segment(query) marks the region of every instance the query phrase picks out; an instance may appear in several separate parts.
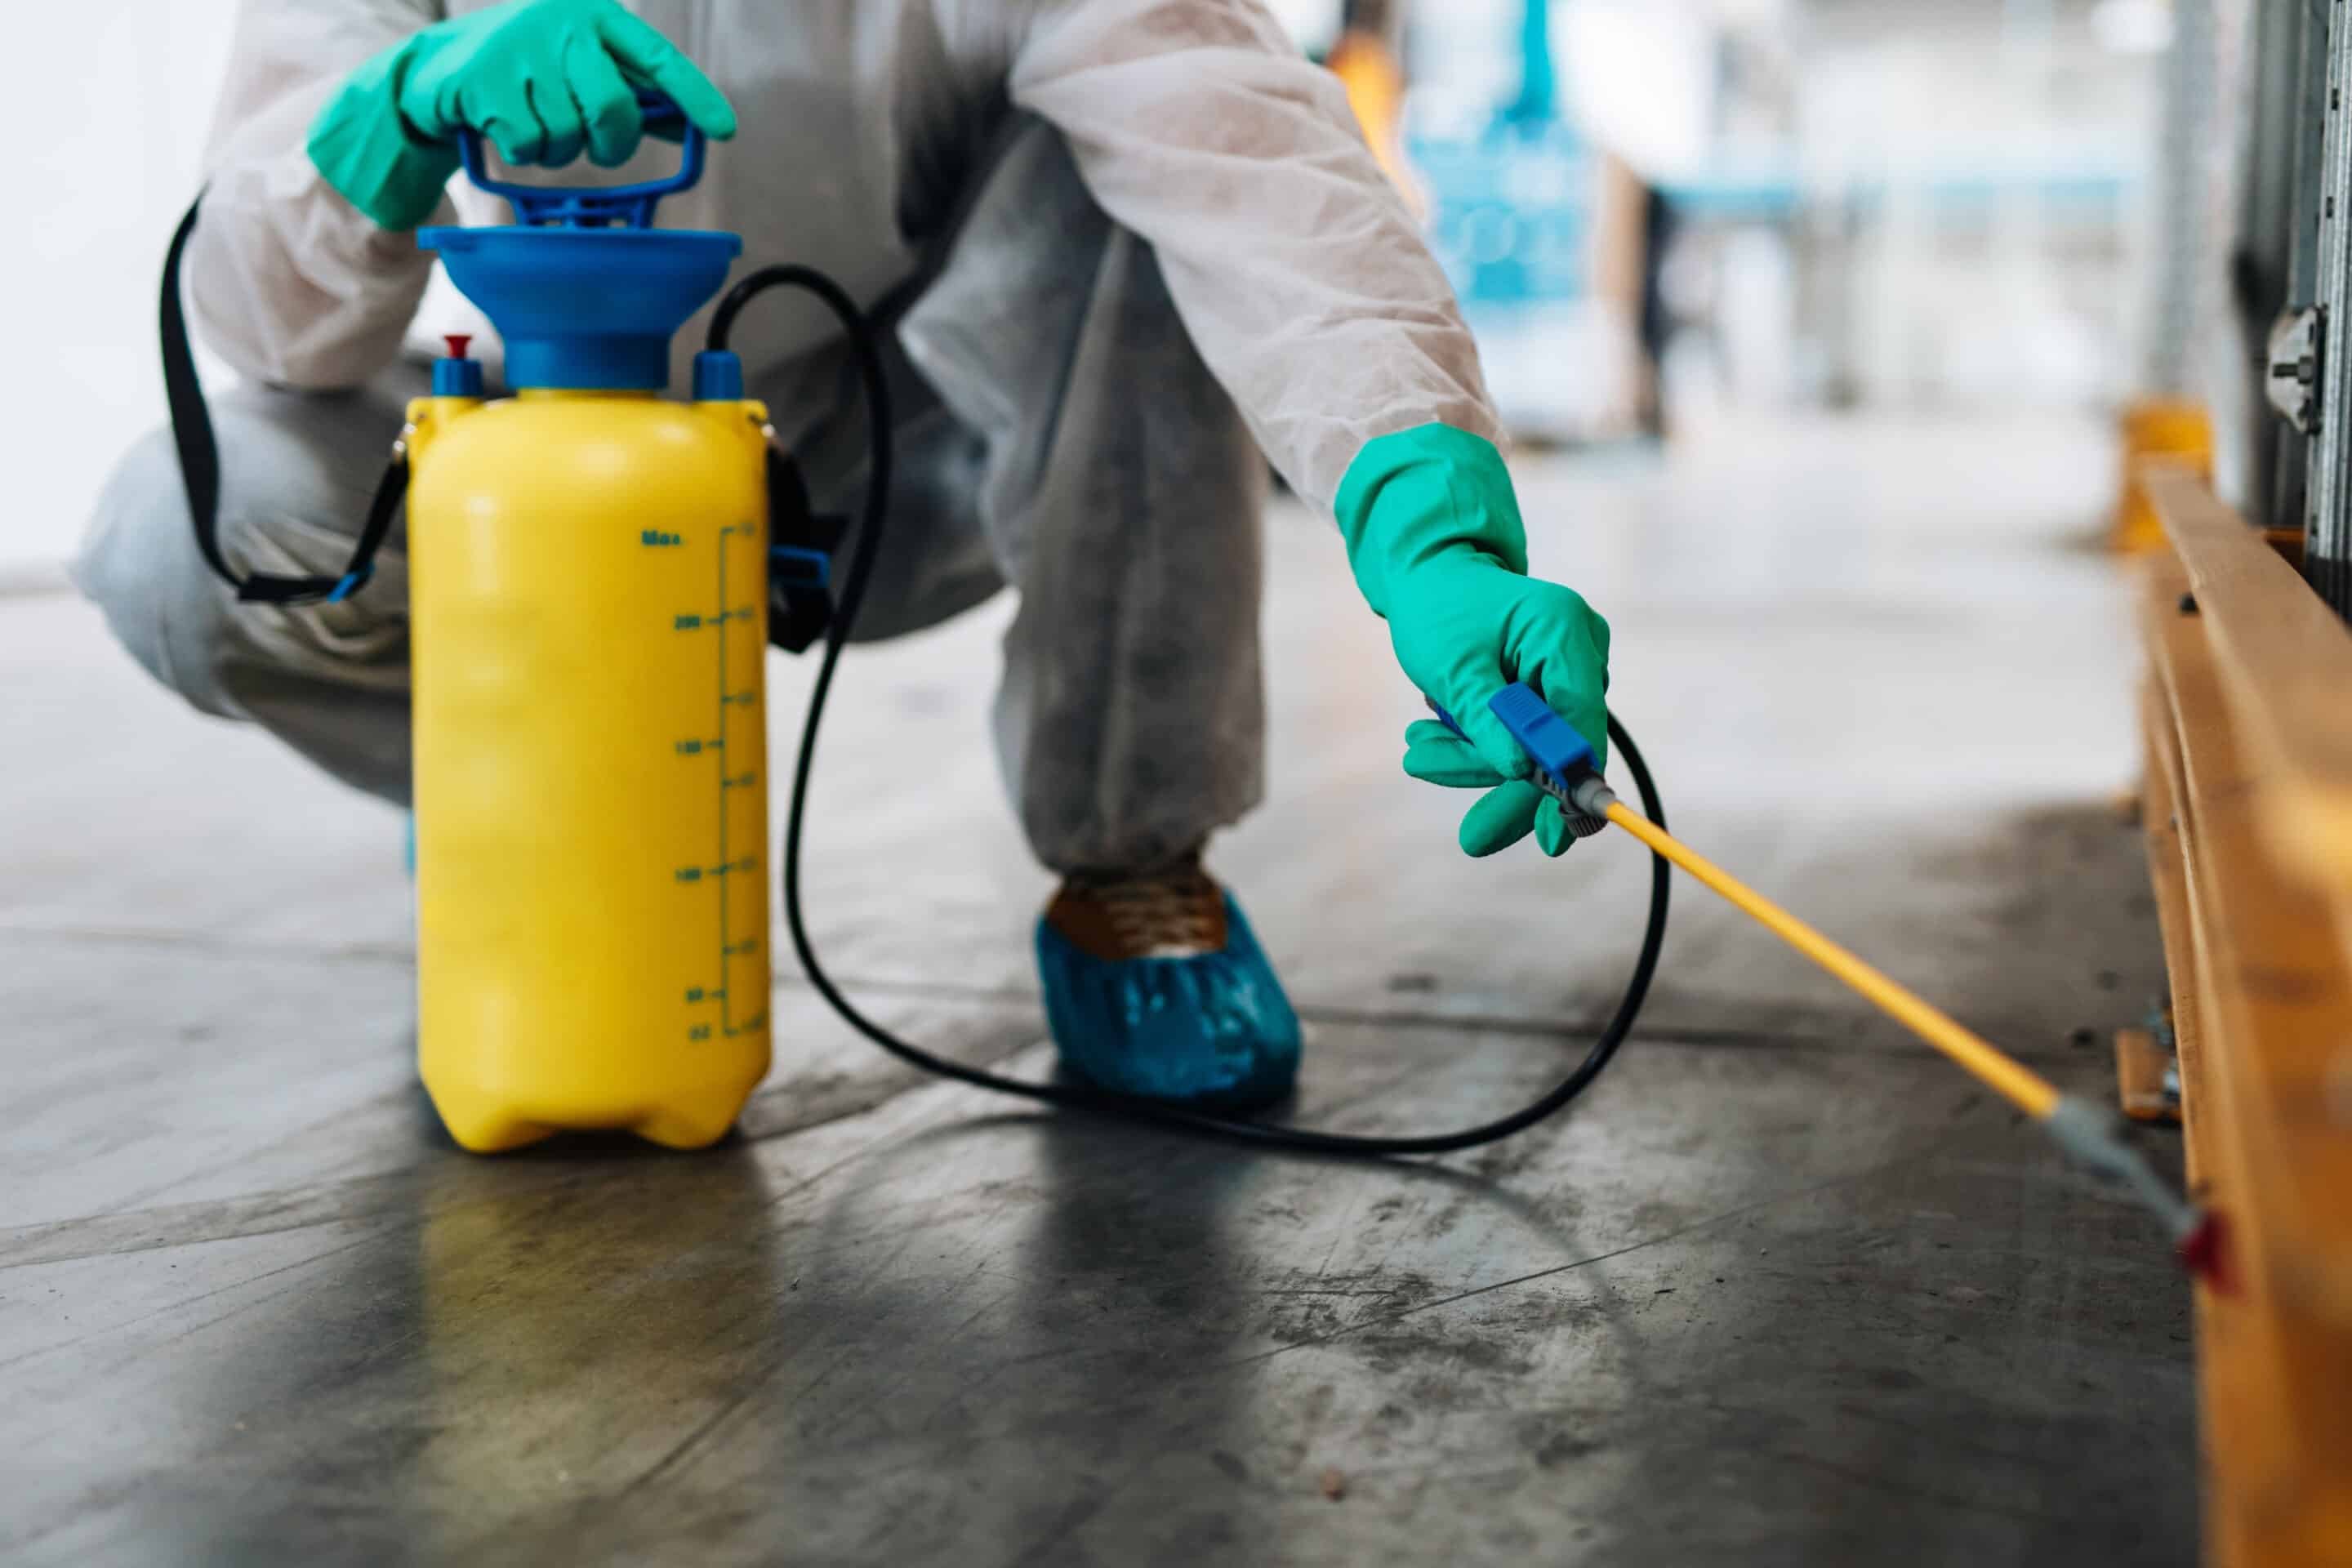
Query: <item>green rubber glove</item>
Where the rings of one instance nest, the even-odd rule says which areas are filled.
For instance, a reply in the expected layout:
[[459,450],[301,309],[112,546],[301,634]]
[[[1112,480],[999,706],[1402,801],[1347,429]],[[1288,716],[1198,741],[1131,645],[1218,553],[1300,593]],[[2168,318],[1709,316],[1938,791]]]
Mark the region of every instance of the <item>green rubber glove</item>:
[[466,127],[483,132],[509,164],[561,165],[586,152],[598,165],[615,166],[634,153],[645,132],[635,89],[639,83],[666,92],[691,122],[715,140],[731,137],[738,124],[732,106],[706,76],[656,30],[613,0],[509,0],[503,5],[428,26],[355,69],[312,124],[307,152],[330,184],[381,227],[411,230],[429,218],[461,161],[454,135]]
[[1409,726],[1404,768],[1412,776],[1441,785],[1487,790],[1461,821],[1460,844],[1472,856],[1492,855],[1534,832],[1546,853],[1558,856],[1575,841],[1559,805],[1532,783],[1533,766],[1486,703],[1513,679],[1528,682],[1605,758],[1608,626],[1572,589],[1528,576],[1525,532],[1507,469],[1490,441],[1436,422],[1377,438],[1361,448],[1343,479],[1334,506],[1359,586],[1370,605],[1388,622],[1396,658],[1409,680],[1456,716],[1472,741],[1466,744],[1433,719]]

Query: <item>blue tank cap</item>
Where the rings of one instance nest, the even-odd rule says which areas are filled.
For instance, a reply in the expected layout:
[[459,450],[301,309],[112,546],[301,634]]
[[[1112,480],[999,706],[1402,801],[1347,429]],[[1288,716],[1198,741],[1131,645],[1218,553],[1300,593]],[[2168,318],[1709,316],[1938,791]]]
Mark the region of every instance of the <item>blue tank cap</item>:
[[693,398],[697,401],[742,401],[744,395],[744,378],[741,362],[738,355],[730,351],[708,351],[697,354],[693,365]]
[[467,353],[471,335],[450,334],[444,336],[449,353],[433,363],[432,393],[436,397],[480,398],[485,395],[484,366]]
[[493,227],[430,226],[418,233],[419,247],[438,252],[453,283],[488,316],[506,343],[506,384],[517,389],[659,390],[667,386],[670,342],[680,327],[719,289],[741,247],[741,238],[730,233],[652,228],[657,201],[691,186],[703,171],[706,140],[666,98],[640,89],[647,125],[674,123],[682,128],[681,167],[668,179],[618,188],[536,187],[493,180],[478,132],[467,130],[458,137],[464,167],[476,185],[511,203],[518,224]]

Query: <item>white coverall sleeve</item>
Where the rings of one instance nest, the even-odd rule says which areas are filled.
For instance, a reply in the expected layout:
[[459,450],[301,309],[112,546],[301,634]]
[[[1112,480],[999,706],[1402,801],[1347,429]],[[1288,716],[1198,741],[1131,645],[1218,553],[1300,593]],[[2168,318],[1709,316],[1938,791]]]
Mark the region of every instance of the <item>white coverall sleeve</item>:
[[[349,71],[376,53],[443,17],[438,0],[241,0],[230,62],[208,149],[208,182],[184,267],[195,326],[205,342],[242,374],[272,384],[310,390],[355,386],[394,360],[431,273],[434,257],[418,249],[413,234],[382,231],[324,181],[305,152],[310,124]],[[447,197],[436,221],[449,221]]]
[[1504,444],[1453,289],[1364,142],[1338,79],[1303,57],[1258,0],[1062,0],[1034,5],[1010,44],[1011,98],[1062,132],[1088,190],[1112,218],[1152,245],[1178,311],[1208,366],[1236,403],[1266,456],[1300,495],[1327,510],[1350,462],[1369,439],[1436,420]]

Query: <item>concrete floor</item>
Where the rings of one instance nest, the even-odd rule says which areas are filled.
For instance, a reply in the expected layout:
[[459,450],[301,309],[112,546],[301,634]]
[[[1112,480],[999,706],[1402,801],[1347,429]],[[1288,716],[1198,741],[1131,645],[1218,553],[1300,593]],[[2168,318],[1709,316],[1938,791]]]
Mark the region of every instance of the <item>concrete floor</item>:
[[[488,1162],[447,1148],[412,1082],[407,910],[395,817],[314,777],[257,734],[191,717],[145,681],[69,596],[0,599],[0,1051],[11,1089],[0,1153],[0,1555],[14,1563],[2189,1563],[2196,1535],[2191,1363],[2185,1291],[2142,1219],[2087,1191],[1969,1082],[1686,884],[1645,1027],[1575,1111],[1503,1147],[1433,1164],[1369,1166],[1260,1157],[920,1085],[836,1026],[794,974],[779,977],[777,1068],[730,1145],[696,1157],[578,1145]],[[2112,565],[2084,548],[2111,468],[2093,426],[2038,419],[1978,424],[1809,423],[1696,432],[1668,459],[1610,453],[1523,467],[1538,567],[1580,584],[1617,628],[1616,705],[1656,765],[1677,827],[2073,1088],[2105,1092],[2105,1029],[2143,1016],[2162,978],[2138,845],[2113,804],[2131,774],[2131,643]],[[1456,1125],[1527,1099],[1561,1070],[1620,984],[1637,925],[1642,858],[1622,840],[1474,865],[1450,847],[1456,800],[1396,774],[1397,732],[1415,711],[1325,531],[1288,508],[1271,526],[1272,782],[1266,807],[1216,849],[1311,1022],[1302,1119],[1369,1131]],[[983,709],[1002,605],[849,663],[823,773],[811,896],[823,946],[886,1020],[972,1059],[1045,1067],[1024,940],[1047,880],[1026,862],[987,763]],[[953,740],[951,771],[913,773],[896,734],[910,717]],[[805,671],[778,666],[778,714],[794,712]]]

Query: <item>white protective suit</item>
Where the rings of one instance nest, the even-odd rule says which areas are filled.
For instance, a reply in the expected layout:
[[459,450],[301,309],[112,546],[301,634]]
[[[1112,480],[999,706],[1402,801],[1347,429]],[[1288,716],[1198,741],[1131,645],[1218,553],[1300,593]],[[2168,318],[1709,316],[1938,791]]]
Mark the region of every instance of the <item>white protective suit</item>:
[[[740,233],[748,266],[791,259],[819,267],[895,325],[902,426],[900,495],[862,635],[926,625],[1010,583],[1022,594],[996,716],[1001,757],[1031,843],[1055,869],[1129,868],[1183,849],[1248,808],[1258,794],[1257,528],[1262,453],[1307,500],[1326,509],[1356,452],[1371,437],[1435,420],[1502,441],[1448,283],[1363,143],[1336,80],[1299,54],[1254,0],[640,0],[631,6],[704,68],[739,110],[740,134],[715,146],[701,185],[664,204],[663,225]],[[194,319],[205,342],[255,384],[218,402],[225,548],[247,570],[337,568],[420,369],[401,363],[409,338],[480,323],[419,317],[435,258],[361,216],[320,178],[303,151],[310,122],[352,67],[473,0],[246,0],[212,146],[208,190],[185,268]],[[78,575],[148,668],[209,711],[260,721],[340,776],[395,800],[406,794],[404,578],[396,534],[377,581],[350,604],[286,609],[236,605],[194,555],[168,440],[159,434],[131,454],[104,499]],[[746,315],[734,342],[827,510],[845,510],[859,481],[856,410],[828,320],[774,296]],[[626,169],[522,176],[606,184],[656,174],[677,153],[652,142]],[[465,182],[436,221],[510,221]],[[678,337],[680,370],[703,332],[698,319]]]

